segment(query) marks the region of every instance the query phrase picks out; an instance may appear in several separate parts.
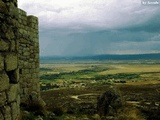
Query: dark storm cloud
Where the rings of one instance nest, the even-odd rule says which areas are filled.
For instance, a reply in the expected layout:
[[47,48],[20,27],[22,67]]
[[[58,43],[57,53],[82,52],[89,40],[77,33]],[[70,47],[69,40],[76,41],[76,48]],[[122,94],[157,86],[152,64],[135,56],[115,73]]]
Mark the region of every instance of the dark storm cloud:
[[40,45],[41,55],[82,55],[105,54],[111,54],[142,53],[159,52],[160,38],[160,6],[147,6],[141,5],[141,0],[124,0],[120,1],[116,0],[96,0],[68,0],[65,4],[63,0],[56,0],[48,2],[45,0],[34,1],[30,0],[27,1],[23,0],[19,0],[19,6],[28,12],[28,14],[32,14],[39,17],[40,33]]
[[154,32],[152,33],[160,32],[160,12],[158,12],[158,13],[148,20],[141,24],[129,27],[125,29],[124,27],[124,31],[125,30],[133,32],[145,31],[146,32]]

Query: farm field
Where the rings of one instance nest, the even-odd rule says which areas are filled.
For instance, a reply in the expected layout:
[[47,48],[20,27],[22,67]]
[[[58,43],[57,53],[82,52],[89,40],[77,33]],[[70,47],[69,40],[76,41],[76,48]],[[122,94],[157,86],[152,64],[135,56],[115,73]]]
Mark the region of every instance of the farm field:
[[[97,97],[101,95],[112,87],[116,89],[120,92],[122,97],[125,101],[125,103],[129,104],[136,108],[142,114],[143,118],[147,120],[154,119],[159,119],[159,115],[160,91],[160,65],[159,61],[87,61],[71,62],[70,61],[63,63],[56,63],[44,64],[44,63],[40,65],[40,79],[41,93],[42,97],[46,103],[46,109],[55,113],[54,118],[58,120],[67,120],[71,119],[76,120],[97,120],[101,118],[97,117],[96,104],[97,106]],[[110,118],[104,118],[107,119],[112,119]]]

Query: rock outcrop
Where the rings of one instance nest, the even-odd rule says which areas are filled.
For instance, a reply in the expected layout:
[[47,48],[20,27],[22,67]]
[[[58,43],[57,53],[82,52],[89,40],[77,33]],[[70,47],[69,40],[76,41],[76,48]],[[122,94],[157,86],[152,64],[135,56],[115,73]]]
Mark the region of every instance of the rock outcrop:
[[122,98],[119,92],[116,91],[118,90],[112,89],[111,89],[107,91],[97,98],[97,112],[101,117],[104,116],[108,115],[110,111],[114,111],[112,112],[116,114],[118,109],[122,106]]

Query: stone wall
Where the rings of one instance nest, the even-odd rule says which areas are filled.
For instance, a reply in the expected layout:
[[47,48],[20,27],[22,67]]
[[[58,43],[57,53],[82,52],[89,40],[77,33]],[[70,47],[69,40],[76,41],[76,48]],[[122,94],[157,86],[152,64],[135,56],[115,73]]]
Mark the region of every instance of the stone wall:
[[0,0],[0,55],[0,120],[17,120],[20,110],[20,103],[26,101],[27,101],[29,95],[33,92],[39,94],[39,75],[38,77],[39,69],[39,54],[38,31],[38,20],[36,17],[32,16],[27,16],[25,11],[24,13],[24,11],[17,8],[17,0]]
[[38,29],[38,18],[33,16],[27,16],[25,12],[23,10],[19,10],[19,21],[21,30],[20,28],[19,31],[19,64],[19,74],[20,80],[21,96],[21,100],[22,102],[26,100],[32,91],[39,93],[39,83],[36,81],[39,81],[39,60],[39,54]]

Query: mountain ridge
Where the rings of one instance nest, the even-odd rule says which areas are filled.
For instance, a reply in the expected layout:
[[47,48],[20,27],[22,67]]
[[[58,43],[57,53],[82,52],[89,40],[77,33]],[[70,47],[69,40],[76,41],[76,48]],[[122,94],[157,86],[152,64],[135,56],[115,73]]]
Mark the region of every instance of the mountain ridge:
[[108,54],[96,55],[80,56],[42,56],[41,55],[40,60],[160,60],[160,53],[149,53],[147,54]]

